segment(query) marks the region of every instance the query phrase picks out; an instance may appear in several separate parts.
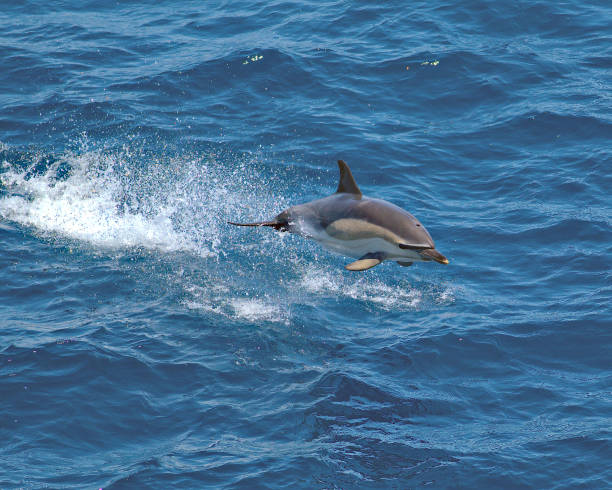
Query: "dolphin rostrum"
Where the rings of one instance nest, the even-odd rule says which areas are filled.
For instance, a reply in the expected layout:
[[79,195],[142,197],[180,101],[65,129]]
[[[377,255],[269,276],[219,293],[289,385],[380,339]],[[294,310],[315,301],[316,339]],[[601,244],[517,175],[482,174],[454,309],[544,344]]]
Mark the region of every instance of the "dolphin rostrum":
[[266,226],[281,231],[286,231],[314,239],[330,250],[359,259],[345,266],[346,270],[359,271],[370,269],[385,260],[395,261],[402,266],[410,266],[413,262],[433,260],[442,264],[449,264],[447,258],[437,251],[430,235],[423,225],[410,213],[386,201],[363,196],[354,179],[348,166],[343,160],[339,160],[340,180],[336,193],[330,196],[286,209],[269,221],[249,223],[227,223],[238,226]]

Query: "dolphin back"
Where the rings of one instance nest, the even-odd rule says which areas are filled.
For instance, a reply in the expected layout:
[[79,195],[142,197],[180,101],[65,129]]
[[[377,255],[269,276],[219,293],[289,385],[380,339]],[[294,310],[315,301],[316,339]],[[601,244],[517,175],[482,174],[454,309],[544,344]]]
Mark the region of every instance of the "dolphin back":
[[337,193],[328,197],[297,206],[288,210],[293,215],[297,214],[302,216],[307,215],[321,227],[331,233],[342,233],[342,239],[354,239],[378,236],[392,243],[408,245],[415,248],[434,248],[434,242],[425,228],[412,214],[393,204],[383,200],[369,198],[346,193]]

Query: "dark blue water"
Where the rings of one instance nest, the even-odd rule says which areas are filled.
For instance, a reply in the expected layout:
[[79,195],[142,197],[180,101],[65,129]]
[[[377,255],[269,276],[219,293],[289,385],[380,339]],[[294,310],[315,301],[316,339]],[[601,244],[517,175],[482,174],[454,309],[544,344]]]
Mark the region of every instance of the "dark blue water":
[[[594,488],[612,488],[612,30],[612,4],[603,1],[325,2],[46,2],[2,2],[0,33],[0,488]],[[225,221],[268,219],[289,205],[328,195],[336,189],[338,158],[348,161],[364,193],[405,207],[423,222],[451,264],[419,263],[408,269],[389,262],[361,274],[343,270],[350,259],[326,252],[315,243],[269,230],[231,228]]]

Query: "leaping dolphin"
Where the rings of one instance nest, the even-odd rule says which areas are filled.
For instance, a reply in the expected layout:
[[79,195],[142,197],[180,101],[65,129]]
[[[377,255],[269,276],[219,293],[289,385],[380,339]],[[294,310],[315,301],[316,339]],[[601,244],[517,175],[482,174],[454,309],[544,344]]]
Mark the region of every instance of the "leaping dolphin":
[[386,260],[395,261],[402,266],[410,266],[414,262],[436,261],[442,264],[449,264],[447,258],[436,250],[433,240],[427,230],[412,214],[389,202],[363,196],[353,177],[349,167],[343,160],[339,160],[340,180],[336,193],[324,198],[288,208],[269,221],[246,223],[227,222],[237,226],[264,226],[314,239],[325,247],[340,254],[359,259],[345,266],[349,271],[361,271],[369,269]]

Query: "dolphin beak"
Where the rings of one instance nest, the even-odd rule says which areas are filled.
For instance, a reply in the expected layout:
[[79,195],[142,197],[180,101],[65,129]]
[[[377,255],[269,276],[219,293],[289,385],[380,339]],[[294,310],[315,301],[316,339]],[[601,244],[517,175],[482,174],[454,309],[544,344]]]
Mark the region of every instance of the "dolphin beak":
[[436,250],[434,249],[426,249],[421,251],[420,252],[421,256],[426,259],[435,261],[442,264],[448,264],[449,262],[447,258]]

